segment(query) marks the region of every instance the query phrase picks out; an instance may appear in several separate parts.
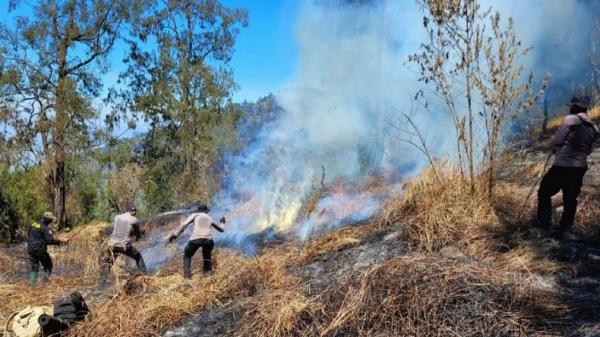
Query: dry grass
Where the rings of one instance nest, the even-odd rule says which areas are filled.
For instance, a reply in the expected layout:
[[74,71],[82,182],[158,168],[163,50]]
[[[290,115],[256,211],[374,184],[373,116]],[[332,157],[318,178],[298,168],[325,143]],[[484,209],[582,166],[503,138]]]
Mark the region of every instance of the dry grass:
[[[499,222],[488,199],[483,191],[483,184],[479,184],[474,194],[470,195],[456,170],[446,169],[442,178],[442,184],[438,183],[431,170],[425,172],[405,186],[402,197],[389,200],[385,206],[380,221],[387,226],[399,226],[403,229],[405,236],[416,248],[427,251],[435,251],[448,245],[460,241],[463,246],[470,247],[499,225]],[[475,255],[484,255],[482,251]]]
[[15,257],[7,256],[4,252],[0,251],[0,275],[2,275],[0,278],[0,282],[4,281],[5,276],[6,274],[15,270],[19,270],[19,267],[17,267],[23,263],[19,263]]
[[154,336],[188,315],[227,301],[237,296],[248,296],[259,283],[258,274],[252,267],[252,262],[233,254],[220,257],[228,262],[210,278],[195,276],[192,281],[192,287],[183,287],[182,278],[178,273],[156,277],[142,277],[127,284],[117,296],[93,308],[91,316],[83,323],[70,331],[70,336],[86,337],[121,336]]
[[536,274],[547,275],[552,275],[561,272],[565,272],[564,268],[560,266],[557,262],[553,260],[547,252],[540,252],[540,248],[535,246],[530,242],[521,241],[516,243],[517,247],[497,256],[494,262],[495,266],[502,270],[519,272],[531,276]]
[[320,329],[319,323],[320,312],[322,305],[316,298],[307,298],[301,289],[276,289],[252,298],[247,302],[242,305],[245,311],[240,324],[240,329],[236,332],[235,336],[266,336],[277,337],[303,335],[315,335]]
[[[74,238],[70,245],[54,251],[56,268],[64,268],[65,277],[58,277],[33,289],[24,284],[0,283],[0,319],[27,305],[47,304],[75,289],[82,290],[92,309],[88,319],[70,331],[70,336],[85,337],[130,336],[138,337],[157,336],[191,314],[214,308],[229,308],[239,314],[230,335],[242,336],[560,336],[565,323],[561,319],[569,310],[556,293],[534,286],[538,274],[550,275],[568,268],[553,260],[532,241],[523,240],[521,236],[527,213],[532,212],[532,199],[522,213],[511,211],[519,208],[527,192],[527,185],[503,181],[497,186],[494,200],[488,200],[480,183],[472,196],[463,188],[457,171],[447,168],[442,171],[443,184],[438,184],[429,170],[405,186],[402,196],[388,201],[379,217],[362,226],[351,226],[327,233],[303,243],[289,242],[264,249],[258,257],[246,257],[227,250],[217,249],[215,258],[220,262],[212,277],[206,279],[196,272],[189,288],[183,285],[179,257],[152,276],[130,278],[127,273],[119,273],[115,296],[91,294],[98,274],[97,260],[102,238],[98,233],[106,224],[96,223],[72,234]],[[407,256],[394,258],[348,278],[344,278],[316,291],[311,285],[312,280],[300,278],[294,271],[332,252],[351,249],[389,229],[399,232],[414,250]],[[441,258],[436,252],[447,245],[456,245],[473,260],[469,263]],[[538,165],[524,162],[511,169],[516,180],[530,180],[537,175]],[[590,225],[599,214],[594,206],[595,196],[582,201],[583,208],[578,220]],[[20,266],[14,259],[0,254],[1,272],[11,272]],[[193,270],[200,270],[201,259],[195,258]]]
[[495,270],[474,265],[465,265],[426,256],[412,256],[392,260],[372,268],[353,284],[346,285],[345,296],[341,302],[336,293],[330,297],[326,312],[330,315],[325,328],[321,331],[320,336],[358,335],[447,336],[530,336],[542,325],[552,325],[557,317],[547,316],[543,318],[534,315],[536,308],[549,306],[560,308],[560,304],[551,302],[551,297],[521,286],[519,280],[513,280]]
[[296,257],[292,261],[297,265],[307,264],[328,253],[345,249],[358,244],[363,240],[374,233],[374,226],[353,226],[351,227],[346,227],[339,230],[333,231],[312,239],[302,246]]
[[[542,330],[544,336],[557,335],[547,331],[560,331],[561,319],[567,308],[551,294],[529,287],[530,282],[524,277],[511,277],[494,269],[472,265],[460,264],[428,255],[414,255],[394,259],[378,265],[344,284],[336,284],[322,293],[308,296],[302,287],[277,289],[259,294],[241,305],[244,314],[235,336],[532,336]],[[553,308],[549,313],[543,309]]]
[[42,278],[36,287],[31,287],[26,281],[29,265],[26,259],[25,246],[21,255],[9,257],[0,254],[2,273],[17,273],[22,274],[21,282],[12,283],[4,282],[0,284],[0,322],[5,321],[12,312],[20,310],[29,305],[42,305],[51,304],[57,299],[66,295],[75,290],[81,290],[85,293],[89,292],[95,285],[98,273],[98,249],[101,238],[99,230],[107,224],[101,223],[94,223],[76,230],[70,235],[74,238],[69,245],[58,247],[49,247],[49,252],[53,258],[54,266],[54,273],[61,276],[53,276],[50,281],[46,281]]

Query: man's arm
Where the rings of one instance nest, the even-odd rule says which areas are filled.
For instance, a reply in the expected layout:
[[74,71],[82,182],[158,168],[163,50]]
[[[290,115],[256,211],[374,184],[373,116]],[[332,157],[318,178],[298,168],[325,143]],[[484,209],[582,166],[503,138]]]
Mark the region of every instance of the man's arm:
[[143,231],[141,231],[140,226],[138,221],[136,221],[136,222],[132,224],[132,234],[135,238],[136,241],[139,241],[143,234]]
[[46,226],[45,228],[44,226],[44,239],[47,245],[59,245],[64,242],[62,241],[54,238],[52,233],[50,229]]
[[214,223],[211,223],[211,226],[216,229],[216,230],[220,232],[224,232],[225,228],[225,225],[226,221],[225,217],[222,217],[220,220],[220,224],[218,225]]
[[188,216],[185,220],[181,222],[179,226],[174,230],[169,233],[168,237],[167,237],[169,242],[170,242],[177,238],[185,229],[189,224],[193,222],[196,216],[196,214],[191,214],[193,215]]

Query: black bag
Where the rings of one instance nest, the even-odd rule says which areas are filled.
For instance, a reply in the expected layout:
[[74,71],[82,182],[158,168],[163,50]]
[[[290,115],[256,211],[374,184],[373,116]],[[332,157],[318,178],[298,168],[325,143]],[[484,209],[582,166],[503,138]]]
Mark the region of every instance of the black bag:
[[54,318],[61,320],[64,323],[68,325],[84,320],[88,313],[89,313],[89,309],[82,296],[79,292],[75,291],[65,298],[60,299],[54,303]]
[[42,329],[42,333],[44,337],[55,336],[61,336],[74,324],[85,319],[85,318],[89,312],[89,310],[82,296],[79,292],[75,291],[65,298],[61,298],[54,303],[54,311],[53,316],[43,315],[39,317],[38,322]]

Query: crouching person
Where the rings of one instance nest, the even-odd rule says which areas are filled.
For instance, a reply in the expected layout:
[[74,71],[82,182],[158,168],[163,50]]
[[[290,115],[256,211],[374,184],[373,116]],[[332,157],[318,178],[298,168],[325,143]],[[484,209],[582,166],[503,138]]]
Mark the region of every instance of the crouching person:
[[113,232],[108,242],[108,246],[102,252],[100,258],[100,277],[98,283],[98,287],[104,287],[106,283],[110,270],[118,254],[123,254],[135,260],[138,270],[142,273],[146,274],[147,270],[141,253],[132,245],[133,239],[138,240],[142,234],[139,227],[139,222],[136,217],[137,211],[135,207],[129,207],[126,213],[116,216],[114,222]]
[[203,269],[204,275],[210,275],[212,270],[212,262],[211,257],[214,246],[213,235],[213,229],[224,233],[225,221],[225,217],[221,217],[219,225],[215,224],[212,218],[207,214],[209,210],[207,206],[202,204],[198,207],[197,212],[192,214],[187,218],[173,231],[167,237],[169,242],[175,240],[185,229],[189,224],[193,223],[194,225],[190,239],[185,248],[183,260],[183,270],[184,278],[191,279],[191,259],[199,248],[202,248],[203,264]]

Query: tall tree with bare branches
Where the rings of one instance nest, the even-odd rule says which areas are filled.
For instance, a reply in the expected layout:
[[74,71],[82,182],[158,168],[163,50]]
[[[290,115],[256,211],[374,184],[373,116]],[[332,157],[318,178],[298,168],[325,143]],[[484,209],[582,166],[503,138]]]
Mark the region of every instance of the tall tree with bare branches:
[[[421,44],[421,51],[413,55],[408,59],[419,66],[420,81],[432,87],[433,96],[426,95],[424,89],[418,92],[416,98],[425,100],[425,106],[444,110],[448,114],[456,132],[458,161],[462,176],[466,181],[471,193],[474,193],[476,177],[482,168],[487,174],[488,193],[491,197],[493,186],[494,168],[504,124],[508,117],[515,116],[530,108],[543,91],[532,93],[532,75],[522,79],[523,69],[519,63],[519,58],[530,50],[522,48],[515,34],[512,19],[508,19],[508,25],[503,26],[498,12],[492,14],[491,9],[482,10],[478,0],[417,0],[417,4],[424,10],[423,24],[427,32],[427,40]],[[478,143],[483,144],[481,157],[474,151]],[[485,128],[485,132],[476,132],[475,128],[480,125]]]

